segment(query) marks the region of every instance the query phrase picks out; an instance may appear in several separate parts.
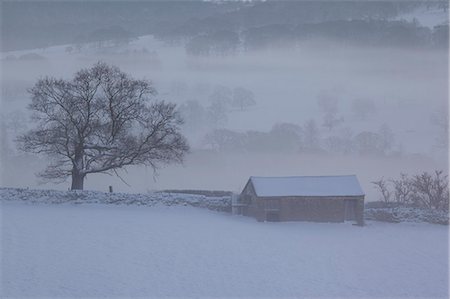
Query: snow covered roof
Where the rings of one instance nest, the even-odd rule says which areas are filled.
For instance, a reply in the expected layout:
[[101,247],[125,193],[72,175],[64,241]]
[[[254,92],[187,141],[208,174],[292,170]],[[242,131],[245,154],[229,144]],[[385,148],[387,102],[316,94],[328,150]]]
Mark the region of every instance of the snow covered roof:
[[265,197],[286,196],[362,196],[364,193],[355,175],[346,175],[342,176],[304,176],[282,177],[249,177],[255,189],[256,195]]

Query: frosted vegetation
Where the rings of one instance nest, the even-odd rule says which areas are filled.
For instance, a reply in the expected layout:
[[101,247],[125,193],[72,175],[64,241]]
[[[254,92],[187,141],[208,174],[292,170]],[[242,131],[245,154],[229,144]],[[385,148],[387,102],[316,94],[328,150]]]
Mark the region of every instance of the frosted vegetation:
[[196,191],[186,191],[170,192],[170,191],[141,194],[113,193],[107,193],[95,191],[71,191],[41,190],[10,188],[0,188],[0,199],[5,202],[9,201],[14,202],[22,202],[30,204],[93,204],[118,205],[149,206],[147,207],[158,206],[189,206],[209,209],[214,211],[231,212],[231,194],[216,193],[212,192],[206,195],[200,194],[192,194]]

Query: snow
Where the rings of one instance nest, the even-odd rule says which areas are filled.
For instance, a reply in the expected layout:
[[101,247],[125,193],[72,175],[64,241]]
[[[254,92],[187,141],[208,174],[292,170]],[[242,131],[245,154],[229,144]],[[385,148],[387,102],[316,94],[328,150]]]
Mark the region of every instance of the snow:
[[190,194],[183,194],[164,192],[152,192],[144,194],[114,193],[107,193],[96,191],[70,191],[42,190],[18,188],[0,188],[0,199],[7,201],[23,201],[27,203],[56,204],[98,204],[129,205],[146,206],[163,205],[167,206],[178,205],[185,205],[206,208],[213,210],[226,212],[231,210],[231,196],[209,196]]
[[250,218],[185,206],[136,206],[93,204],[80,205],[70,204],[33,204],[28,201],[11,201],[1,200],[1,286],[0,297],[136,297],[263,297],[267,298],[342,297],[346,298],[405,297],[448,298],[448,227],[429,224],[395,224],[370,222],[364,228],[346,224],[328,224],[295,222],[277,223],[259,223]]
[[445,211],[441,210],[429,209],[417,207],[412,207],[372,208],[368,208],[366,205],[364,212],[364,216],[365,220],[372,220],[398,223],[399,222],[423,222],[439,224],[445,225],[449,225],[449,213]]
[[348,175],[344,176],[304,176],[282,177],[251,177],[250,179],[253,184],[255,191],[258,196],[332,196],[362,196],[364,194],[355,175]]

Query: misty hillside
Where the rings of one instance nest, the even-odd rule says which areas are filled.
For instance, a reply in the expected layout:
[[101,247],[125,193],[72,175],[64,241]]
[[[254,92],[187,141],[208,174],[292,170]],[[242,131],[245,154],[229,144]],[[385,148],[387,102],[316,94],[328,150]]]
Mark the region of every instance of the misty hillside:
[[66,182],[49,182],[36,177],[49,162],[49,158],[22,152],[15,140],[34,125],[28,107],[31,100],[29,90],[44,76],[69,79],[78,71],[100,61],[116,66],[133,77],[149,79],[157,92],[155,99],[175,103],[184,123],[180,128],[191,148],[182,165],[167,165],[155,173],[149,168],[138,166],[118,171],[125,181],[113,176],[92,175],[87,178],[86,189],[105,190],[112,184],[115,191],[128,192],[171,189],[213,189],[240,192],[249,176],[330,175],[356,174],[359,178],[369,201],[378,201],[379,197],[371,182],[381,177],[393,178],[402,173],[413,175],[426,171],[445,170],[448,159],[448,19],[445,2],[377,1],[337,2],[333,1],[197,2],[108,2],[69,2],[2,2],[2,48],[1,58],[2,76],[0,134],[1,138],[2,186],[67,189]]
[[[364,1],[346,2],[324,1],[258,1],[250,2],[228,1],[219,2],[181,1],[151,1],[133,2],[133,6],[125,2],[112,2],[108,3],[73,1],[69,2],[43,1],[36,2],[20,1],[2,2],[2,51],[46,47],[59,44],[93,41],[111,38],[124,37],[129,38],[143,35],[152,34],[163,40],[173,43],[204,35],[210,35],[216,40],[224,31],[238,36],[244,31],[248,35],[256,30],[263,31],[267,35],[278,34],[300,38],[316,33],[346,40],[346,35],[351,35],[354,42],[360,35],[354,36],[356,30],[364,34],[389,35],[395,34],[399,38],[399,30],[410,35],[409,41],[398,41],[394,38],[380,42],[404,45],[428,43],[422,35],[427,35],[426,39],[440,39],[441,33],[427,32],[417,24],[407,24],[395,22],[396,18],[413,12],[417,9],[446,11],[448,4],[444,1],[431,2],[427,1]],[[272,32],[273,25],[285,30]],[[379,41],[374,37],[369,37],[373,44]]]

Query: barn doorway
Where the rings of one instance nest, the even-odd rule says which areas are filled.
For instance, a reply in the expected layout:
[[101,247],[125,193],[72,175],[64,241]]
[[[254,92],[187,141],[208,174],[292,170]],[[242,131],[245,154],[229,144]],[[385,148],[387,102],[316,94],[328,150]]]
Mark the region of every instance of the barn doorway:
[[344,205],[345,209],[344,214],[345,212],[345,220],[347,221],[356,220],[356,207],[357,201],[353,199],[345,199]]
[[278,222],[280,221],[279,214],[278,212],[267,212],[266,215],[266,221],[271,222]]

